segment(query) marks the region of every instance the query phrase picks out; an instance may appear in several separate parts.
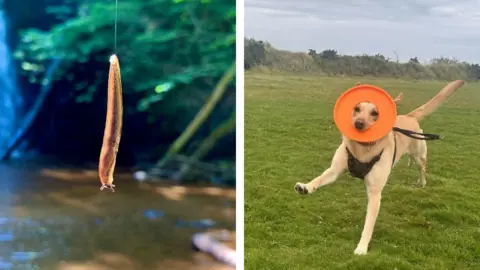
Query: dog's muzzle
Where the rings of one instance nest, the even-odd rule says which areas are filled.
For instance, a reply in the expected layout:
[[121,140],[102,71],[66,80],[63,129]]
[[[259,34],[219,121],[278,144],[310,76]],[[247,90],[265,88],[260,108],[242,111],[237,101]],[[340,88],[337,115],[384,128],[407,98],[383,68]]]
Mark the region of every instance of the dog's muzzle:
[[365,121],[360,119],[357,119],[354,124],[355,129],[360,130],[358,131],[363,131],[363,130],[365,127]]

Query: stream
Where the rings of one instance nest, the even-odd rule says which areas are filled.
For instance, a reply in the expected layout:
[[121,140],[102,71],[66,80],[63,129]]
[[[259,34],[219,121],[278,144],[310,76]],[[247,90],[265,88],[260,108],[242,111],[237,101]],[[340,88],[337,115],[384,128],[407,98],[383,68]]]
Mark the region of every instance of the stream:
[[[134,270],[147,269],[230,269],[217,262],[207,255],[193,251],[191,244],[191,236],[195,233],[217,228],[234,230],[235,222],[235,191],[231,189],[223,189],[210,187],[155,186],[134,182],[130,173],[119,172],[115,180],[116,192],[100,191],[96,168],[77,168],[43,160],[30,160],[0,165],[0,269],[72,269],[130,269]],[[227,245],[234,246],[235,238]]]

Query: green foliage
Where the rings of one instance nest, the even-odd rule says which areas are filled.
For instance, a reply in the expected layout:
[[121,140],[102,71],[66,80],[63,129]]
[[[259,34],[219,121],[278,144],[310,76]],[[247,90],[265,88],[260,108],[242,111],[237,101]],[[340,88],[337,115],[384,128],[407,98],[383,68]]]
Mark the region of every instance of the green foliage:
[[336,76],[367,76],[390,77],[417,79],[428,79],[447,80],[462,79],[472,81],[480,80],[480,65],[463,62],[447,58],[438,58],[433,60],[427,64],[420,64],[417,57],[412,57],[408,63],[401,63],[391,60],[380,54],[374,55],[361,55],[355,56],[343,55],[339,55],[336,50],[325,50],[319,53],[312,49],[307,53],[295,53],[276,49],[266,42],[245,38],[245,68],[264,67],[276,70],[292,72],[314,72]]
[[[123,0],[118,2],[118,28],[116,52],[119,56],[126,99],[130,95],[139,102],[131,108],[126,108],[127,112],[148,111],[153,120],[159,113],[160,103],[169,91],[179,89],[198,92],[198,88],[211,90],[219,78],[235,59],[235,1],[227,0],[192,1],[170,0]],[[29,77],[31,82],[39,82],[49,60],[57,56],[63,59],[62,67],[55,76],[56,81],[73,81],[77,102],[89,102],[102,84],[106,81],[108,69],[108,59],[114,48],[115,1],[87,1],[76,0],[73,16],[46,32],[30,28],[22,34],[21,43],[15,55],[22,62],[23,74]],[[65,16],[73,9],[65,5],[49,7],[50,11]],[[91,68],[92,64],[98,68],[94,70],[82,70],[82,66]],[[86,77],[85,72],[92,73]]]

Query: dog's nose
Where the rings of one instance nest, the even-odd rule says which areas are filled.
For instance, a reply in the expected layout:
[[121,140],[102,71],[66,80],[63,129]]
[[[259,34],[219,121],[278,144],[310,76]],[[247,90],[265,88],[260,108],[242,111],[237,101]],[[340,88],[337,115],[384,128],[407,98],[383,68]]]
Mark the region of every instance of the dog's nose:
[[364,121],[359,119],[360,120],[356,120],[354,124],[354,127],[358,130],[363,130],[364,126],[365,128],[365,123]]

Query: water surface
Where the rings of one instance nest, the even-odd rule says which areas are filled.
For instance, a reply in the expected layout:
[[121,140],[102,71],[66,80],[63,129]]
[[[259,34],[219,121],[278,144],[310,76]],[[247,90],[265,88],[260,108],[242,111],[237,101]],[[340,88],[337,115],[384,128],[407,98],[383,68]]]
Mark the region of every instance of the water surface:
[[[100,191],[95,168],[84,169],[62,166],[51,166],[32,161],[0,165],[0,269],[137,269],[229,269],[207,256],[192,250],[190,240],[193,233],[215,228],[234,229],[235,207],[234,190],[209,187],[151,186],[134,182],[129,173],[119,174],[115,181],[117,188],[115,193]],[[229,244],[234,246],[234,240]]]

